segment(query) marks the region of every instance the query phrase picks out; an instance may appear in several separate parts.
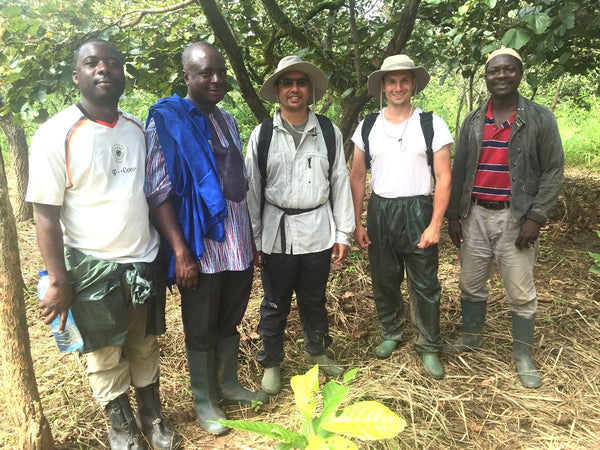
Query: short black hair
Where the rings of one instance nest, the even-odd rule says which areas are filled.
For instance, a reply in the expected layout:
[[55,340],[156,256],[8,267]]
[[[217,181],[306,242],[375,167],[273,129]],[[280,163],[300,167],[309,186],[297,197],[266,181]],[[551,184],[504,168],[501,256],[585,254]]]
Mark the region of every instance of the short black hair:
[[[523,74],[523,65],[522,61],[514,56],[509,54],[504,54],[514,60],[514,62],[516,62],[518,68],[519,68],[521,75]],[[490,60],[491,61],[486,62],[485,67],[485,73],[487,73],[488,68],[489,64],[495,57]],[[502,55],[498,55],[496,56],[500,56]]]
[[101,44],[105,44],[113,48],[118,54],[123,65],[124,61],[124,57],[122,53],[118,50],[116,46],[112,43],[103,39],[97,38],[92,38],[85,41],[78,46],[74,53],[73,58],[72,64],[74,69],[76,68],[80,55],[81,49],[85,46],[89,44],[97,43]]

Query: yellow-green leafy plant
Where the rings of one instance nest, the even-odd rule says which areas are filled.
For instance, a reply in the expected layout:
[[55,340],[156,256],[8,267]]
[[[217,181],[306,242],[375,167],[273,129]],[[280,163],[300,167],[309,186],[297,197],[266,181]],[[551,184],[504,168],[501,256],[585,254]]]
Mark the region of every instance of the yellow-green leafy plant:
[[305,374],[292,377],[291,382],[296,406],[304,419],[299,432],[289,430],[280,425],[263,422],[242,420],[224,420],[219,422],[231,428],[255,432],[279,440],[277,448],[281,450],[291,449],[324,450],[357,449],[356,444],[346,437],[357,438],[361,440],[373,440],[393,438],[406,427],[406,421],[381,403],[374,401],[359,401],[349,405],[338,411],[347,396],[349,389],[348,385],[356,376],[358,369],[352,369],[343,376],[343,384],[330,379],[322,388],[322,406],[320,415],[317,414],[319,388],[318,365],[316,365]]

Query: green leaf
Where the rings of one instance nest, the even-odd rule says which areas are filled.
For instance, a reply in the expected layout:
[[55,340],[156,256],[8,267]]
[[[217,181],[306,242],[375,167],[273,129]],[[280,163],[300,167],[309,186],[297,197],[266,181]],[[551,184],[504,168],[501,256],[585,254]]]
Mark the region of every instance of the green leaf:
[[3,18],[7,18],[5,19],[16,17],[21,15],[21,8],[18,6],[8,6],[1,9],[0,10],[0,14]]
[[525,45],[530,39],[529,33],[525,30],[520,28],[514,28],[507,31],[502,39],[502,41],[506,46],[511,48],[518,49]]
[[340,450],[356,450],[359,448],[351,441],[341,436],[336,435],[329,438],[325,439],[325,443],[326,443],[329,449]]
[[348,88],[342,93],[341,98],[345,98],[347,97],[353,92],[354,88]]
[[291,378],[290,384],[294,392],[294,396],[297,407],[305,419],[310,420],[314,415],[316,408],[316,400],[314,396],[319,387],[318,374],[318,364],[317,364],[303,375],[297,375]]
[[486,2],[489,8],[492,9],[496,6],[497,2],[497,0],[486,0]]
[[254,432],[297,446],[306,446],[306,439],[301,434],[288,430],[280,425],[257,421],[235,420],[222,420],[218,422],[230,428]]
[[547,14],[543,13],[537,13],[533,14],[529,14],[523,17],[522,19],[535,34],[541,34],[545,32],[548,28],[550,24],[551,20]]
[[325,429],[332,432],[366,440],[372,440],[390,438],[394,437],[406,427],[406,421],[381,403],[373,401],[364,401],[355,403],[345,408],[339,416],[325,424],[320,425]]
[[575,26],[575,18],[572,5],[566,4],[559,10],[558,15],[559,18],[566,28],[571,29]]
[[358,372],[358,368],[354,368],[344,373],[343,378],[343,382],[344,384],[348,384],[354,380]]
[[600,261],[600,254],[589,251],[588,254],[589,252],[590,257],[596,261]]
[[349,386],[342,385],[333,380],[331,380],[324,385],[322,390],[323,400],[323,409],[318,425],[318,427],[334,418],[336,414],[338,407],[342,404],[346,397],[349,390]]
[[600,274],[600,265],[596,265],[596,264],[589,268],[589,272],[596,274]]

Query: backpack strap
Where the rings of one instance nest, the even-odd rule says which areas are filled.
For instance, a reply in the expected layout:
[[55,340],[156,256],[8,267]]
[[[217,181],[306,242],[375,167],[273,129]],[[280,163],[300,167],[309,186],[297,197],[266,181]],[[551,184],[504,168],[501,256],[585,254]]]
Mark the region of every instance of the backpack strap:
[[379,112],[368,114],[364,119],[362,128],[361,135],[363,142],[365,152],[366,162],[366,166],[369,170],[371,166],[371,157],[369,143],[369,135],[378,116]]
[[427,112],[422,112],[420,115],[420,122],[426,145],[426,149],[427,161],[431,171],[431,174],[433,178],[435,184],[435,176],[433,158],[433,152],[432,145],[434,134],[432,114],[432,110]]
[[329,165],[328,178],[330,184],[336,157],[336,149],[335,134],[334,130],[333,125],[330,119],[325,116],[320,114],[316,114],[326,145]]
[[265,190],[267,178],[267,164],[268,154],[272,137],[273,129],[273,118],[269,117],[261,123],[258,139],[257,152],[257,158],[258,166],[261,178],[261,192],[260,213],[262,218],[265,202]]

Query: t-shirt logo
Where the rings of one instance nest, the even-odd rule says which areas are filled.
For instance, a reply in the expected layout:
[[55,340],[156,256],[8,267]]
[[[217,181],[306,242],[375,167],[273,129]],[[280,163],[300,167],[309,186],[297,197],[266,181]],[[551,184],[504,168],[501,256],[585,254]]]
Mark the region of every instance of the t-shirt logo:
[[112,154],[113,160],[117,163],[123,163],[125,160],[127,155],[127,151],[126,147],[121,144],[115,144],[112,148]]

